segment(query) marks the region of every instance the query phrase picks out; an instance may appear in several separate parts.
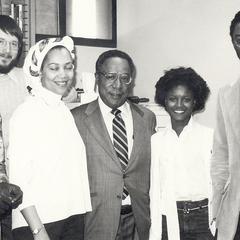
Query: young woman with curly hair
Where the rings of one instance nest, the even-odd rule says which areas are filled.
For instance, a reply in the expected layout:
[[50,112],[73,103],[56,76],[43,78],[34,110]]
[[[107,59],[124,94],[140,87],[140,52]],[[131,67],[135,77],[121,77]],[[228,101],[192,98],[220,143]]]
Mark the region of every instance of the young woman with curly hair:
[[204,109],[206,101],[210,92],[206,82],[191,68],[178,67],[165,72],[164,76],[160,78],[156,85],[156,93],[155,98],[156,102],[166,110],[170,116],[171,121],[171,125],[159,131],[152,136],[151,184],[150,191],[150,201],[151,219],[152,223],[150,233],[150,239],[175,240],[207,240],[214,239],[209,228],[209,216],[208,209],[211,192],[210,170],[209,169],[212,145],[213,130],[197,123],[192,117],[195,113]]

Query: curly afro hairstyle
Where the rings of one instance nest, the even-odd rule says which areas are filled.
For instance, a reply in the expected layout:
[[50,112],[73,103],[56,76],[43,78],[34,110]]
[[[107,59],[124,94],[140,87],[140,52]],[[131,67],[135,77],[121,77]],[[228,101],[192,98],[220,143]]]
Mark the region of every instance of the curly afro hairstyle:
[[240,11],[238,12],[237,12],[231,22],[230,29],[230,35],[233,40],[233,33],[235,28],[238,23],[240,23]]
[[197,74],[192,68],[178,67],[180,68],[174,68],[167,71],[165,71],[165,73],[158,81],[155,86],[156,90],[155,95],[155,100],[157,103],[165,108],[165,100],[167,95],[170,90],[177,86],[181,85],[185,86],[191,91],[192,91],[195,102],[195,105],[193,109],[193,113],[201,110],[204,109],[205,105],[206,102],[210,93],[210,90],[207,85],[206,81],[204,81],[202,77]]

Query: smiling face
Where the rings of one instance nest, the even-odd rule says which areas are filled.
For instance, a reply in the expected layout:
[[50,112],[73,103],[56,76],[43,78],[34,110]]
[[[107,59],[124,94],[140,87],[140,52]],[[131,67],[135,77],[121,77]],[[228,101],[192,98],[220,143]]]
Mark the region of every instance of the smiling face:
[[7,73],[14,67],[16,63],[16,59],[18,55],[19,47],[19,43],[17,37],[8,33],[6,33],[1,30],[0,31],[0,73]]
[[240,23],[236,24],[236,25],[233,32],[232,41],[233,45],[239,59],[240,59]]
[[183,85],[179,85],[172,88],[172,89],[168,91],[165,101],[165,108],[166,110],[169,114],[171,118],[173,129],[177,126],[181,126],[183,127],[187,125],[190,118],[193,112],[194,107],[195,103],[194,98],[192,91],[187,87]]
[[[124,103],[127,99],[129,92],[131,88],[131,82],[130,84],[126,84],[122,81],[121,80],[119,76],[121,74],[126,74],[131,75],[131,73],[129,65],[127,60],[119,57],[112,57],[105,60],[101,67],[100,72],[105,74],[96,74],[99,93],[100,96],[103,102],[108,106],[113,109],[117,108],[124,104]],[[117,79],[113,82],[108,81],[104,75],[109,73],[117,73],[118,75]]]
[[47,55],[43,63],[41,75],[41,78],[42,86],[47,89],[53,92],[62,96],[66,96],[73,82],[74,70],[73,60],[69,52],[66,48],[63,47],[50,50]]

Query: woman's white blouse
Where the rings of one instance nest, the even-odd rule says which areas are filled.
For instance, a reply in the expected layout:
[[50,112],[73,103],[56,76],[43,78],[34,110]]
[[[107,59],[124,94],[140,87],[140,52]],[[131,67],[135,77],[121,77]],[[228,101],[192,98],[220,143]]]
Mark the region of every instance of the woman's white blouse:
[[150,240],[161,240],[162,215],[167,215],[167,220],[168,234],[169,240],[180,240],[178,219],[176,201],[187,200],[197,201],[202,199],[211,197],[210,163],[213,137],[213,130],[197,123],[191,118],[187,126],[183,129],[182,133],[178,137],[174,130],[170,127],[161,130],[152,136],[151,143],[152,154],[151,163],[150,207],[151,219]]
[[12,215],[13,229],[22,226],[28,226],[19,210],[35,204],[38,213],[43,223],[48,223],[64,219],[72,215],[84,213],[91,210],[91,205],[87,170],[85,146],[75,124],[74,120],[69,110],[61,100],[59,96],[43,88],[34,94],[34,96],[29,96],[24,103],[17,108],[10,121],[9,154],[9,159],[10,165],[9,169],[10,175],[10,182],[19,185],[23,192],[23,202],[18,209],[14,210]]

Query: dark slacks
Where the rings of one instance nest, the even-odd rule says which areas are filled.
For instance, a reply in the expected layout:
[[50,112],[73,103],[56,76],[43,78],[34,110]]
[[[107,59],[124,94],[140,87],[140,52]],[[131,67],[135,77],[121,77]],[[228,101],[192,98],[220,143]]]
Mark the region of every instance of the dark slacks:
[[120,213],[120,218],[118,230],[117,235],[115,240],[137,240],[139,239],[138,236],[135,221],[131,207],[129,207],[131,208],[126,210],[128,211],[122,211],[121,215]]
[[240,216],[239,218],[237,228],[235,235],[234,240],[239,240],[240,238]]
[[[178,209],[178,217],[180,229],[180,239],[183,240],[213,240],[214,238],[211,233],[209,229],[208,213],[208,209],[207,207],[205,208],[199,209],[187,212],[182,211]],[[166,218],[167,217],[163,216],[162,227],[162,240],[168,240],[167,229],[167,225]]]
[[13,240],[11,226],[11,213],[10,215],[6,217],[6,218],[1,221],[1,234],[0,239],[3,240]]
[[[84,215],[75,215],[60,221],[44,224],[45,227],[47,232],[48,233],[51,240],[83,240],[84,238]],[[16,240],[32,240],[34,239],[29,227],[22,227],[13,230],[13,239]]]

